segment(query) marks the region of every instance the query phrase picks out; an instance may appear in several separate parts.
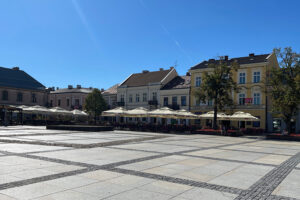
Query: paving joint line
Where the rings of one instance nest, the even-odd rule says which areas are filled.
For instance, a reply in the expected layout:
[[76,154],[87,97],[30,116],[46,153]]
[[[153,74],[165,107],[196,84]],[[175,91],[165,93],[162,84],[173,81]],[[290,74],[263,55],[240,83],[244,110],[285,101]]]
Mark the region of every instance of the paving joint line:
[[272,193],[279,185],[290,173],[300,162],[300,153],[298,153],[285,161],[275,168],[273,169],[255,183],[247,190],[243,192],[237,197],[236,196],[235,200],[245,200],[260,199],[264,200],[271,199],[276,195],[272,196]]

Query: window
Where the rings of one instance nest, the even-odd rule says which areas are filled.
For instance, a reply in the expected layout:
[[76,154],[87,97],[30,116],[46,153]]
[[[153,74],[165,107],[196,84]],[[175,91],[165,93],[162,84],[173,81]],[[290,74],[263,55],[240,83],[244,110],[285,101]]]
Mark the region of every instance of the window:
[[131,93],[129,96],[129,102],[132,103],[133,101],[133,97]]
[[[253,121],[252,126],[255,127],[259,128],[260,126],[260,121]],[[256,117],[260,119],[260,116],[256,116]]]
[[67,106],[70,106],[70,99],[67,99]]
[[23,100],[23,94],[22,93],[18,93],[17,96],[17,102],[22,102]]
[[50,103],[50,107],[54,106],[53,105],[53,100],[51,100]]
[[121,94],[120,101],[123,102],[124,102],[124,94]]
[[198,87],[201,85],[201,77],[196,77],[196,84],[195,82],[197,88]]
[[156,101],[157,101],[157,93],[155,92],[152,93],[153,99],[151,100]]
[[3,91],[2,94],[2,100],[8,100],[8,91]]
[[239,94],[239,105],[245,105],[245,94]]
[[168,97],[164,97],[163,105],[166,106],[168,106]]
[[79,106],[80,104],[80,103],[79,99],[75,99],[75,106]]
[[256,105],[259,105],[260,103],[260,93],[254,93],[254,102],[252,102]]
[[147,93],[143,93],[143,102],[147,102]]
[[260,72],[254,72],[253,75],[253,83],[257,83],[260,82]]
[[37,95],[33,93],[32,95],[31,93],[31,99],[32,103],[36,103],[37,101],[36,96]]
[[200,99],[199,98],[195,98],[195,106],[200,106]]
[[186,96],[181,96],[181,106],[186,106]]
[[136,94],[136,102],[139,102],[140,101],[140,97],[139,94]]
[[177,105],[177,96],[173,96],[175,97],[172,97],[172,103],[173,105]]
[[246,80],[246,73],[244,72],[240,73],[239,74],[239,83],[241,84],[245,84]]
[[59,98],[58,102],[58,106],[61,106],[61,100]]

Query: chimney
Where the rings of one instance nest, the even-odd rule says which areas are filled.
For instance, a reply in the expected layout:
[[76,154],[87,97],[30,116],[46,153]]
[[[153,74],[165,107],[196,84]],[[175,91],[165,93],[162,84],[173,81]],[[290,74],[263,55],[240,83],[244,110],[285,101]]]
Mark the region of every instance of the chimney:
[[73,86],[72,85],[68,85],[68,89],[73,89]]
[[59,87],[56,87],[56,90],[59,90]]
[[159,71],[163,71],[164,69],[163,68],[159,68]]
[[142,73],[144,74],[150,72],[147,70],[143,70]]
[[18,71],[19,69],[19,67],[15,66],[17,67],[13,67],[12,70]]
[[76,85],[77,89],[81,89],[81,85],[77,85],[77,87]]
[[256,55],[254,53],[250,53],[249,56],[250,57],[254,57]]
[[190,76],[192,75],[188,72],[187,71],[186,76]]
[[170,69],[174,69],[173,65],[172,67],[171,65]]
[[51,90],[54,91],[55,91],[55,87],[52,87]]
[[104,88],[101,88],[101,92],[104,92],[105,91]]
[[92,88],[94,87],[89,87],[90,90],[94,89]]
[[228,55],[225,55],[224,58],[225,61],[228,61]]

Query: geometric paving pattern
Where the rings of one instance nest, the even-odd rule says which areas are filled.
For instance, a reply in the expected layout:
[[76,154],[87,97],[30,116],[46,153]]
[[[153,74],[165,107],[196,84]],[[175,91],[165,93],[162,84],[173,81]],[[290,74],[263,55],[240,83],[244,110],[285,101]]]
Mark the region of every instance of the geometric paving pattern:
[[1,127],[0,132],[0,199],[61,199],[65,200],[72,199],[169,199],[177,200],[200,199],[300,199],[300,143],[296,142],[273,141],[260,139],[242,138],[201,135],[178,135],[123,131],[93,132],[87,132],[48,130],[43,127],[20,126]]

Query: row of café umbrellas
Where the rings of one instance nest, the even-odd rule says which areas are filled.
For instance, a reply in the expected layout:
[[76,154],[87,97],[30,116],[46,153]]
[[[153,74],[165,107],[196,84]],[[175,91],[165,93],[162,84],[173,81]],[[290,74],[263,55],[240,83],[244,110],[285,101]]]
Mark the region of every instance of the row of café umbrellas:
[[16,107],[23,110],[21,111],[26,114],[49,114],[66,115],[70,115],[83,116],[87,116],[88,114],[83,111],[75,109],[76,110],[69,111],[59,107],[55,107],[51,108],[50,109],[42,106],[37,105],[33,106],[28,106],[22,105]]
[[[152,111],[149,111],[148,109],[141,107],[136,108],[131,110],[127,110],[122,107],[117,107],[117,108],[110,110],[102,112],[102,116],[108,116],[135,117],[155,117],[164,118],[185,119],[212,119],[214,116],[214,111],[211,111],[201,115],[197,115],[188,111],[183,109],[181,110],[176,111],[167,107],[163,107]],[[259,119],[258,118],[253,116],[249,113],[239,111],[237,112],[236,112],[232,115],[227,115],[224,113],[217,113],[217,119],[220,120],[244,121],[259,121]]]

